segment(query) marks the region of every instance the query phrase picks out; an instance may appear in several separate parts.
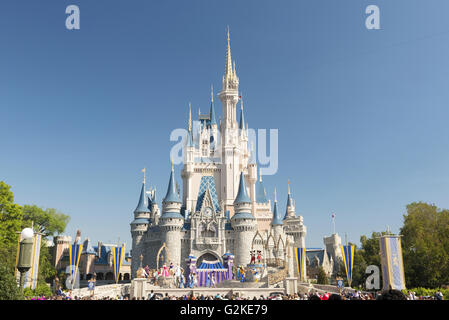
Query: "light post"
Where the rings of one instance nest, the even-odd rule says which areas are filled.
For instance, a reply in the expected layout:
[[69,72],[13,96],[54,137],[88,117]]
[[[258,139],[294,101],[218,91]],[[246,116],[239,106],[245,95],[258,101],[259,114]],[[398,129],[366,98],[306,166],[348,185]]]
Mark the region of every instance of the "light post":
[[17,268],[20,273],[20,285],[21,291],[23,291],[24,285],[24,276],[27,271],[31,268],[32,264],[32,252],[34,241],[33,242],[34,235],[34,231],[30,228],[24,228],[21,233],[21,239],[19,246],[19,252],[18,263]]

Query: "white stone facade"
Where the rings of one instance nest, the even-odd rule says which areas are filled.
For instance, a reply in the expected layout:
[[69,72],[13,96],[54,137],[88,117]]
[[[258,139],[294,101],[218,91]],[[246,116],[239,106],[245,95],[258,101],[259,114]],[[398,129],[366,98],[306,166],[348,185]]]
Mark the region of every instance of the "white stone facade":
[[[184,164],[181,172],[182,192],[173,196],[173,181],[170,179],[169,188],[163,202],[162,213],[156,203],[154,190],[147,191],[144,183],[142,189],[141,200],[134,214],[134,220],[131,224],[132,242],[132,277],[136,277],[136,272],[141,263],[153,269],[165,263],[179,265],[187,269],[185,262],[189,256],[196,256],[198,265],[203,259],[223,262],[222,258],[225,253],[232,253],[235,257],[235,265],[245,265],[250,262],[250,249],[262,250],[266,255],[268,249],[272,250],[271,255],[282,259],[286,256],[285,247],[288,236],[293,246],[305,247],[306,228],[303,223],[303,218],[296,214],[294,204],[290,201],[281,225],[274,225],[271,202],[266,198],[261,179],[257,174],[257,162],[252,158],[251,149],[248,139],[248,127],[244,117],[243,103],[239,95],[239,81],[234,63],[231,58],[230,41],[228,32],[225,74],[222,81],[222,89],[218,94],[222,107],[222,119],[217,121],[212,92],[209,114],[198,114],[198,122],[192,123],[191,113],[189,109],[188,135],[184,155]],[[235,204],[242,172],[251,202],[239,205]],[[166,247],[161,252],[162,259],[157,260],[158,254],[164,243]],[[237,106],[240,101],[239,119],[237,119]],[[260,190],[256,195],[258,178]],[[243,215],[234,218],[239,212]],[[271,248],[267,245],[271,241]]]

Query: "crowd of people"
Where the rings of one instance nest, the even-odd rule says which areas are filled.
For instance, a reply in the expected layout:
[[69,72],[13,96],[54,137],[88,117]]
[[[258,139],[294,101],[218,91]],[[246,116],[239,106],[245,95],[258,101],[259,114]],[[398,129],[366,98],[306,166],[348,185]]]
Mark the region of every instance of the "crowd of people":
[[339,294],[326,292],[321,293],[314,291],[308,293],[302,293],[287,295],[279,293],[274,293],[270,295],[250,296],[244,296],[237,294],[216,294],[212,295],[196,294],[188,294],[180,296],[156,293],[152,290],[147,297],[137,298],[131,298],[129,294],[125,295],[98,297],[92,296],[80,297],[75,295],[69,290],[66,292],[58,292],[54,295],[49,297],[42,296],[29,298],[29,300],[308,300],[312,301],[325,300],[411,300],[444,300],[443,294],[439,290],[435,295],[429,296],[416,296],[414,292],[409,292],[406,294],[397,290],[391,290],[383,292],[375,292],[373,293],[357,291],[343,291]]

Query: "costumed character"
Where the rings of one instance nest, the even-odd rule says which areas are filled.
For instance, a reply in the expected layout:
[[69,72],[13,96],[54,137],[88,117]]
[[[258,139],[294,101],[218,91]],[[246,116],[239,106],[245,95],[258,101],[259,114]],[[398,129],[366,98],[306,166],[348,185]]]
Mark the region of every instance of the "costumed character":
[[162,270],[162,274],[160,274],[164,277],[168,277],[169,275],[168,269],[165,263],[164,264]]
[[255,251],[253,250],[250,251],[251,261],[250,259],[250,264],[254,264],[255,262]]

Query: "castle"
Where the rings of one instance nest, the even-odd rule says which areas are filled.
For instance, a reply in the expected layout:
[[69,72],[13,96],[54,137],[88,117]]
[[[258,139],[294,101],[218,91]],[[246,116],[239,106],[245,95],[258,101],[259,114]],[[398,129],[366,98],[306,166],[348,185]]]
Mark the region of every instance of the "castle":
[[[289,187],[285,215],[278,209],[276,194],[273,207],[266,194],[248,138],[248,127],[244,117],[243,101],[239,97],[239,80],[234,63],[231,58],[230,38],[228,29],[225,71],[222,81],[222,88],[218,95],[222,105],[222,120],[217,122],[212,92],[209,113],[198,115],[199,126],[193,128],[190,106],[189,111],[188,130],[184,152],[184,161],[181,173],[182,181],[182,195],[176,183],[173,163],[171,170],[166,194],[162,201],[162,209],[157,205],[155,189],[147,190],[144,177],[137,207],[134,212],[134,219],[131,223],[132,245],[131,273],[133,279],[140,265],[147,265],[153,269],[160,268],[163,263],[179,265],[186,270],[193,258],[198,267],[204,260],[223,263],[226,256],[233,255],[235,266],[246,266],[250,261],[250,251],[255,250],[263,251],[265,262],[271,259],[286,260],[287,245],[304,248],[307,229],[303,222],[303,217],[296,213],[294,201]],[[240,101],[240,114],[238,120],[236,108]]]

